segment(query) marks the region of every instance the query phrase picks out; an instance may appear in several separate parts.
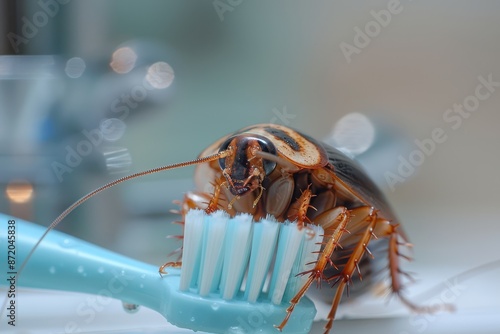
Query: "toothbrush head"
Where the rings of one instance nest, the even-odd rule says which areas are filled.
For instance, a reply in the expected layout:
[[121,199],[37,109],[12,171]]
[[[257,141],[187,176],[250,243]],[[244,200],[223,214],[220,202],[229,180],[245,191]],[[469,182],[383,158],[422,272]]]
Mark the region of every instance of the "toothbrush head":
[[[218,333],[232,333],[277,332],[275,325],[281,323],[284,318],[291,299],[301,287],[305,278],[300,276],[316,260],[321,243],[323,232],[321,227],[313,226],[300,230],[295,223],[280,223],[270,217],[254,223],[250,214],[240,214],[232,218],[222,210],[209,215],[201,210],[190,210],[185,217],[182,267],[174,285],[180,287],[176,292],[177,301],[170,303],[173,307],[165,316],[170,322],[179,326]],[[283,331],[287,333],[308,333],[316,312],[312,302],[305,297],[296,307]],[[165,279],[174,279],[170,273]]]

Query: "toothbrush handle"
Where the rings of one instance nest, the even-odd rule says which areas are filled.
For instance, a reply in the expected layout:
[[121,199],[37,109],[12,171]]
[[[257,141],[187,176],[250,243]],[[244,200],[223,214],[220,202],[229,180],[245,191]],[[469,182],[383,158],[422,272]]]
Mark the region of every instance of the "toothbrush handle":
[[[0,263],[0,285],[7,285],[13,283],[12,279],[18,274],[15,284],[19,287],[25,287],[60,290],[96,294],[114,298],[156,309],[163,303],[161,296],[154,293],[161,284],[161,278],[158,272],[157,267],[134,260],[57,231],[51,231],[40,244],[27,263],[22,272],[18,272],[27,255],[44,232],[44,227],[18,219],[12,224],[13,218],[0,213],[0,244],[4,253],[9,249],[15,251],[9,253],[14,259],[12,268],[5,260]],[[7,238],[14,235],[15,239]]]

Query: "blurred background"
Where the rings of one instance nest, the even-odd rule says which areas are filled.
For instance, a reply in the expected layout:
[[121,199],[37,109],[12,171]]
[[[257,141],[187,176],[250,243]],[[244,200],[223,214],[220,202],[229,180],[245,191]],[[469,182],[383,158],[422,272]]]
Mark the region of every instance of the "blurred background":
[[[416,295],[445,282],[434,296],[445,296],[458,306],[457,314],[413,317],[393,300],[388,307],[346,307],[345,316],[358,319],[337,322],[343,332],[426,333],[499,333],[500,289],[494,278],[500,272],[497,265],[488,270],[472,268],[500,258],[497,245],[500,227],[498,208],[500,123],[500,3],[496,1],[359,1],[355,2],[218,0],[210,1],[83,1],[71,0],[4,1],[0,2],[0,212],[46,225],[78,198],[105,183],[130,173],[174,162],[191,160],[219,137],[254,123],[274,123],[293,127],[336,146],[360,161],[386,194],[415,246],[415,261],[406,267],[419,275],[407,294]],[[62,223],[59,229],[134,258],[161,265],[169,252],[181,245],[164,236],[181,233],[169,211],[176,206],[171,202],[193,188],[192,167],[139,179],[109,190],[82,206]],[[130,315],[115,328],[109,325],[104,311],[86,330],[137,331],[147,325]],[[164,320],[151,314],[151,328],[166,328]],[[467,281],[452,281],[455,275],[472,269]],[[50,304],[64,305],[64,297],[57,295]],[[59,317],[55,308],[47,316]]]

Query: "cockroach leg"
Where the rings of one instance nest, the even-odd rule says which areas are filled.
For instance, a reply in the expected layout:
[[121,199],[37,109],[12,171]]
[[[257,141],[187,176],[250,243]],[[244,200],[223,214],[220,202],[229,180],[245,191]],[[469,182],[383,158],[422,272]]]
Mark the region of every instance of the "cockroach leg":
[[[179,247],[168,254],[167,253],[167,258],[171,258],[175,255],[177,255],[176,258],[176,262],[182,262],[179,260],[181,260],[183,252],[183,246],[181,246]],[[178,237],[179,236],[174,236],[174,237]],[[183,236],[181,236],[183,240]],[[169,235],[167,238],[170,237]]]
[[[220,198],[221,188],[226,182],[223,178],[219,178],[218,182],[214,183],[214,192],[211,196],[206,193],[201,193],[202,197],[197,194],[193,193],[186,195],[183,202],[178,202],[181,207],[180,212],[184,217],[188,210],[196,208],[200,209],[202,206],[206,205],[204,211],[208,214],[212,213],[219,209],[220,203]],[[181,246],[169,254],[168,253],[167,257],[171,257],[177,253],[177,261],[173,262],[168,262],[162,265],[159,269],[160,275],[167,274],[164,268],[171,267],[181,267],[182,263],[183,262],[179,260],[182,258],[183,247]],[[184,236],[182,235],[171,235],[167,238],[174,238],[179,240],[183,240]],[[210,196],[210,200],[207,202],[201,200],[202,198]],[[173,223],[184,225],[184,221],[177,221]]]
[[292,221],[297,221],[297,226],[300,231],[305,225],[305,223],[310,223],[311,221],[307,216],[307,212],[309,208],[317,209],[310,205],[311,198],[315,196],[310,189],[310,184],[307,189],[304,190],[299,198],[290,207],[287,218]]
[[214,188],[214,192],[212,196],[205,209],[205,212],[208,214],[212,213],[219,209],[220,203],[219,204],[220,201],[221,187],[226,184],[226,181],[222,178],[221,177],[215,184],[213,184]]
[[330,311],[327,317],[327,323],[325,326],[325,333],[328,333],[331,329],[333,325],[333,321],[344,290],[347,286],[347,290],[349,293],[349,288],[355,269],[359,274],[358,263],[367,249],[367,246],[374,235],[374,230],[377,223],[377,214],[373,208],[363,207],[360,209],[369,210],[369,214],[365,217],[364,221],[366,225],[364,232],[357,243],[350,256],[341,273],[327,279],[329,281],[334,281],[333,285],[336,286],[336,291]]
[[389,245],[388,254],[391,285],[391,290],[393,294],[397,295],[400,301],[412,311],[418,313],[434,313],[440,311],[453,311],[455,307],[451,304],[425,305],[418,305],[409,300],[403,295],[404,287],[401,280],[401,276],[409,276],[409,274],[403,271],[400,267],[400,257],[411,261],[411,259],[400,252],[399,247],[407,244],[399,242],[399,239],[402,238],[398,231],[398,225],[387,224],[389,225],[385,225],[385,233],[389,235]]
[[169,273],[164,270],[167,268],[178,268],[182,266],[182,262],[178,261],[176,262],[168,262],[164,264],[159,268],[159,272],[160,276],[166,274],[168,274]]
[[319,286],[324,277],[323,273],[327,265],[331,263],[331,257],[337,246],[340,239],[345,231],[345,228],[350,219],[350,212],[344,207],[338,207],[331,210],[330,214],[335,216],[335,221],[331,225],[336,227],[325,231],[324,239],[327,240],[321,253],[320,254],[318,259],[315,264],[315,267],[311,270],[301,273],[301,275],[309,274],[309,277],[297,294],[291,299],[290,304],[286,311],[287,313],[281,324],[275,327],[280,331],[284,328],[296,305],[304,295],[311,285],[315,280]]

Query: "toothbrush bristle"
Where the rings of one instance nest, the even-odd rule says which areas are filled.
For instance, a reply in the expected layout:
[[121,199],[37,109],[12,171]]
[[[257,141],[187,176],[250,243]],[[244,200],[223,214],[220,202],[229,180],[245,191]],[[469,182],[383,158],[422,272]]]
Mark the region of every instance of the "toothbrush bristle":
[[271,261],[275,252],[277,239],[279,231],[280,224],[273,220],[266,219],[254,224],[254,232],[252,238],[252,244],[247,278],[244,299],[250,302],[256,302],[261,293],[270,268]]
[[204,212],[200,210],[190,210],[185,217],[184,234],[183,245],[184,243],[183,252],[183,263],[181,272],[180,289],[182,291],[187,291],[194,282],[194,279],[198,276],[200,256],[201,256],[201,246],[205,216],[206,216]]
[[284,224],[281,229],[279,237],[279,246],[277,252],[275,266],[271,280],[270,293],[270,299],[275,304],[280,304],[291,273],[292,267],[298,257],[297,254],[301,247],[302,241],[304,237],[304,229],[299,230],[294,224]]
[[[309,225],[308,229],[312,229],[313,237],[304,229],[299,230],[296,223],[279,223],[272,216],[255,223],[250,214],[240,214],[231,218],[222,210],[209,215],[200,210],[191,210],[186,215],[185,219],[183,260],[180,279],[180,290],[195,293],[201,296],[208,296],[222,298],[226,300],[241,300],[252,302],[266,299],[276,305],[289,301],[300,288],[304,278],[296,275],[309,269],[307,263],[314,262],[317,258],[323,232],[321,226]],[[264,285],[269,285],[268,291],[264,292]],[[270,284],[265,284],[270,273]],[[242,283],[246,273],[246,285]]]
[[199,294],[202,296],[207,296],[210,292],[215,290],[220,277],[222,262],[224,240],[226,232],[226,227],[229,216],[224,211],[218,211],[209,216],[211,221],[205,223],[203,229],[203,235],[202,250],[200,267],[199,282],[198,280]]
[[252,227],[252,216],[247,214],[243,214],[229,220],[225,240],[225,250],[232,250],[224,252],[224,264],[222,274],[220,287],[222,298],[226,300],[230,300],[234,298],[241,287],[248,263],[251,243]]

